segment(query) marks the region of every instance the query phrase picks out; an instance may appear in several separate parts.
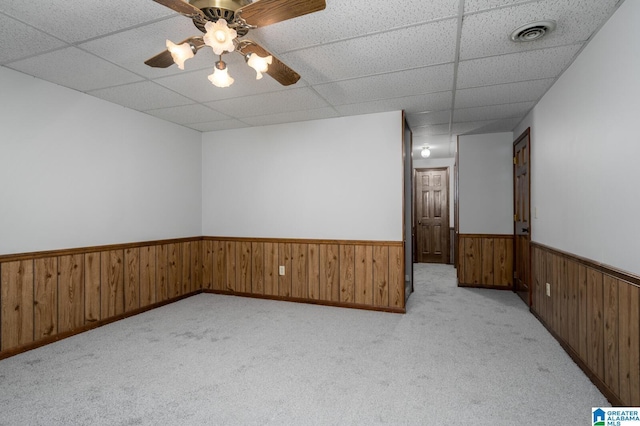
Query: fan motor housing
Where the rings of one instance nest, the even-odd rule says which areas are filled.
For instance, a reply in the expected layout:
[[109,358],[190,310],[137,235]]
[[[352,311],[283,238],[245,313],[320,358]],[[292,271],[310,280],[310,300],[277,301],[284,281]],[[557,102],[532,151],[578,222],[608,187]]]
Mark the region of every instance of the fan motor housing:
[[[215,22],[219,19],[224,19],[229,23],[233,22],[235,17],[235,11],[253,2],[252,0],[189,0],[190,4],[200,9],[209,21]],[[206,31],[203,24],[195,20],[194,21],[194,25],[205,34]],[[243,29],[238,29],[238,35],[241,36],[246,35],[247,30]]]

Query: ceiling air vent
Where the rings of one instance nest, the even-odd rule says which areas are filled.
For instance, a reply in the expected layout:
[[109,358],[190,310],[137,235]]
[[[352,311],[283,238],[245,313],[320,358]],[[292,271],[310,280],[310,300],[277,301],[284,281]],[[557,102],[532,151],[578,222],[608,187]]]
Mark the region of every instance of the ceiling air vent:
[[556,22],[551,20],[547,21],[543,21],[533,22],[522,26],[516,29],[512,32],[510,37],[513,42],[528,42],[538,40],[554,30],[556,27]]

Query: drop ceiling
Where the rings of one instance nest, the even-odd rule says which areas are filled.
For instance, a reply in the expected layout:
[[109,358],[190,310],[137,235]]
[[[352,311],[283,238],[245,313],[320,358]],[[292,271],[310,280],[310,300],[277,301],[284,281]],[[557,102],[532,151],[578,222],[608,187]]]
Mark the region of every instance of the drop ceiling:
[[[165,69],[147,67],[143,61],[165,49],[165,40],[179,41],[200,33],[188,19],[151,0],[85,0],[71,3],[67,0],[48,0],[35,7],[32,2],[0,0],[0,65],[203,132],[398,110],[404,109],[414,136],[414,148],[429,144],[435,157],[452,157],[457,134],[511,131],[550,87],[622,1],[614,0],[547,0],[535,1],[497,0],[326,0],[326,10],[250,31],[249,36],[303,76],[297,84],[285,87],[268,77],[255,81],[255,74],[237,54],[224,56],[235,82],[230,88],[217,88],[207,80],[217,59],[207,47],[186,63],[184,72],[175,66]],[[557,29],[541,40],[528,43],[513,43],[509,38],[511,31],[524,24],[542,20],[556,20]]]

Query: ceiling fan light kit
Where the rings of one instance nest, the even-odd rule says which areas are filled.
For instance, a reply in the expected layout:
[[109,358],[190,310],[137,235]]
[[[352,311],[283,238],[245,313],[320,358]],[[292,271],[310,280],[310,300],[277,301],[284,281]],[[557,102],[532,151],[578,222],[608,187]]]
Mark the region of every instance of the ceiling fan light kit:
[[206,45],[210,46],[216,55],[221,55],[225,52],[233,52],[235,49],[234,40],[237,36],[237,32],[235,30],[228,27],[226,20],[220,19],[215,22],[207,22],[205,26],[206,31],[207,31],[203,39]]
[[166,41],[166,50],[144,62],[151,67],[167,68],[174,63],[184,71],[184,62],[194,56],[201,47],[208,46],[221,58],[215,65],[214,73],[207,78],[218,87],[227,87],[235,81],[228,73],[226,65],[222,60],[222,55],[236,51],[245,57],[246,64],[256,70],[256,79],[260,80],[265,72],[282,85],[295,84],[301,76],[272,55],[258,44],[248,39],[239,39],[247,34],[250,30],[326,9],[326,0],[190,0],[153,0],[193,20],[196,27],[205,34],[188,38],[179,44],[175,44],[169,40]]
[[234,82],[234,79],[228,74],[228,70],[225,63],[220,58],[220,61],[216,62],[213,74],[209,75],[208,78],[211,82],[214,85],[221,88],[228,87]]
[[170,53],[173,60],[180,70],[184,70],[184,62],[188,59],[194,57],[195,53],[195,49],[192,44],[186,42],[182,44],[177,45],[167,39],[166,42],[166,46]]

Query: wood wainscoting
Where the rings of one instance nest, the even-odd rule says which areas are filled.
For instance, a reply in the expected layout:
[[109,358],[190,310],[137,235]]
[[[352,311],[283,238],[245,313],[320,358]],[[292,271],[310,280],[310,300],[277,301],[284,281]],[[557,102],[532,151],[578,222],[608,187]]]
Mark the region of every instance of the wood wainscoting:
[[[244,238],[204,237],[203,246],[203,290],[209,292],[320,304],[378,310],[405,313],[404,276],[404,250],[402,242],[350,241],[302,240]],[[284,275],[279,274],[279,266],[284,266]]]
[[[595,262],[532,242],[533,305],[531,310],[554,336],[609,400],[612,404],[622,406],[640,406],[640,278]],[[550,288],[547,296],[547,282]]]
[[[300,240],[195,237],[189,238],[0,256],[0,360],[5,358],[204,291],[227,294],[403,313],[405,309],[404,284],[404,250],[402,242]],[[279,266],[286,268],[283,276],[279,274]]]
[[513,235],[473,234],[458,234],[458,261],[457,265],[458,285],[462,287],[471,287],[509,289],[513,289]]
[[0,256],[0,359],[151,309],[201,291],[202,275],[201,259],[202,253],[202,237],[33,253]]

